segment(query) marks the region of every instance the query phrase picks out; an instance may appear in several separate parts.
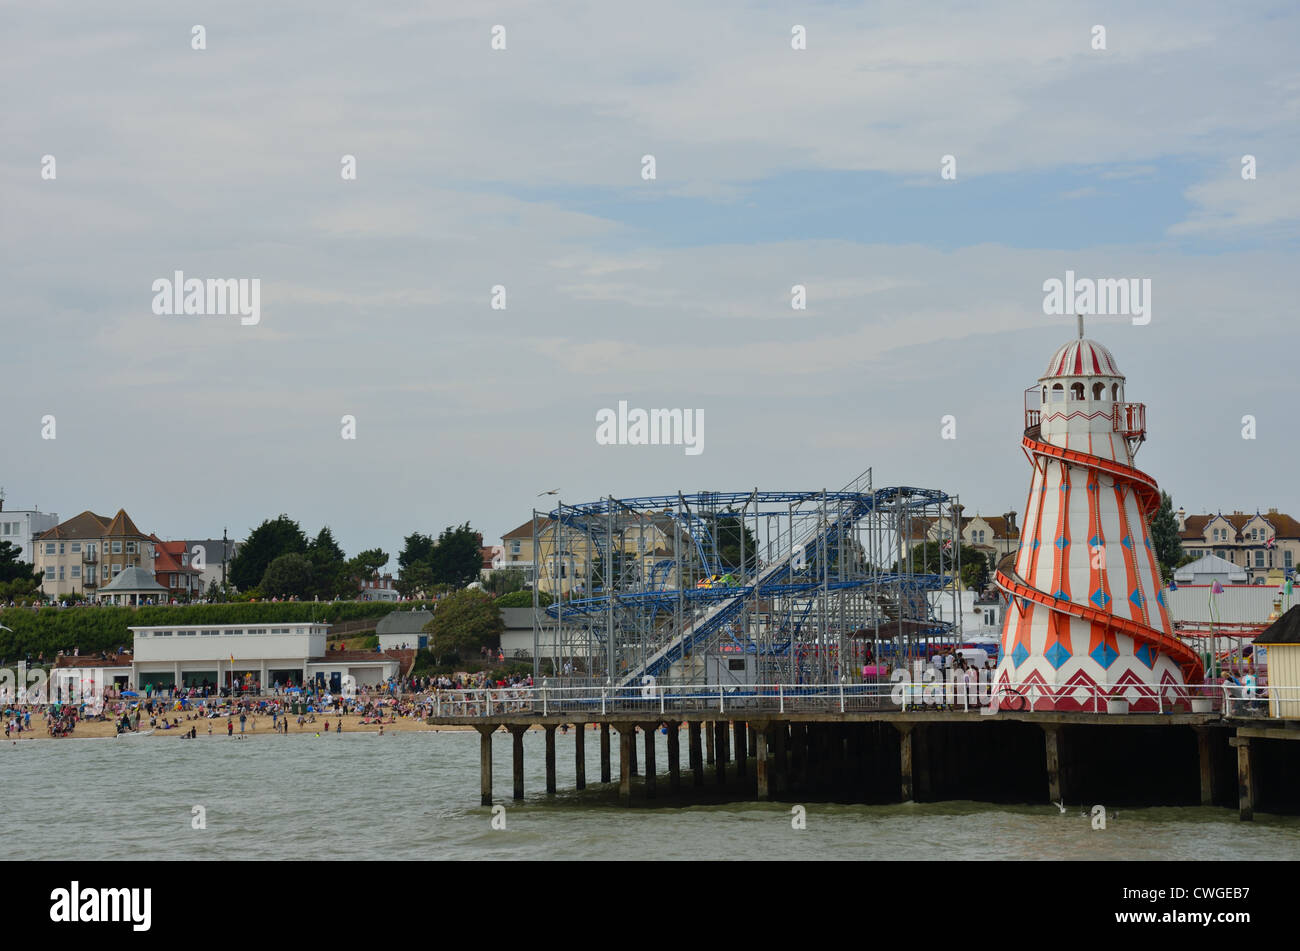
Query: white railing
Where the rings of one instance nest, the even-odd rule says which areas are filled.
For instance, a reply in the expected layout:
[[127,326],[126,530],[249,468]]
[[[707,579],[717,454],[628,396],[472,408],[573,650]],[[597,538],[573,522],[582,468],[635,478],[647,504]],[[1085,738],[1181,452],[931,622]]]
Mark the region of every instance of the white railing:
[[1053,712],[1090,714],[1149,713],[1165,715],[1192,713],[1239,717],[1300,716],[1300,688],[1245,686],[1233,684],[1115,686],[968,683],[959,680],[915,682],[902,678],[889,682],[871,683],[739,685],[547,686],[438,691],[422,702],[435,718],[529,715],[715,713],[829,713],[905,711],[964,712],[983,716],[1004,713]]

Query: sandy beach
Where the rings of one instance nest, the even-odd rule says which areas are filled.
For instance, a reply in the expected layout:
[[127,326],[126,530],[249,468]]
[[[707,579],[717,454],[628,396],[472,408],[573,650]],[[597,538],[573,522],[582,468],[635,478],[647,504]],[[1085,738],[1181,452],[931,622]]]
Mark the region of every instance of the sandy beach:
[[[147,737],[143,735],[148,732],[147,717],[142,718],[141,736],[128,735],[128,738],[152,739],[161,738],[180,739],[192,726],[197,729],[197,738],[212,737],[227,738],[227,717],[186,720],[182,715],[179,727],[168,730],[157,728]],[[456,732],[473,730],[473,726],[431,726],[422,719],[398,717],[396,722],[383,722],[384,733],[401,732]],[[109,721],[86,721],[78,724],[71,738],[111,738],[117,736],[115,722]],[[332,735],[341,716],[317,714],[315,723],[308,722],[299,727],[296,715],[289,716],[289,735],[323,732],[326,720]],[[246,720],[244,737],[277,737],[270,716],[260,716]],[[374,723],[361,724],[363,717],[357,714],[346,714],[341,717],[343,724],[342,733],[379,733],[379,725]],[[45,732],[45,722],[33,717],[33,731],[10,736],[5,742],[36,740],[55,740]],[[240,736],[240,722],[234,718],[234,736]],[[532,729],[541,731],[541,726]]]

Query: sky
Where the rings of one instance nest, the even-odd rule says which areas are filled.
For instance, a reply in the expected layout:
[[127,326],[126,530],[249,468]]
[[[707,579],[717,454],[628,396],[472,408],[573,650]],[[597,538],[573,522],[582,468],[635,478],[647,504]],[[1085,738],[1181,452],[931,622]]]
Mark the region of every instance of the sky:
[[[404,536],[469,521],[490,543],[554,503],[704,490],[837,488],[871,467],[875,485],[918,485],[959,494],[967,512],[1023,511],[1031,473],[1019,447],[1024,399],[1055,349],[1075,335],[1074,318],[1044,314],[1044,281],[1065,276],[1150,279],[1151,321],[1092,317],[1086,333],[1112,350],[1132,400],[1147,403],[1148,439],[1136,460],[1190,513],[1276,508],[1300,516],[1295,296],[1300,235],[1300,9],[1289,3],[820,3],[310,2],[5,3],[0,44],[0,476],[8,509],[129,514],[161,538],[242,537],[262,520],[287,512],[311,535],[328,524],[349,555],[377,545],[396,558]],[[153,282],[179,270],[188,278],[260,280],[260,318],[155,314]],[[620,405],[702,412],[703,448],[598,443],[597,414]],[[806,309],[791,308],[793,286],[806,287]]]

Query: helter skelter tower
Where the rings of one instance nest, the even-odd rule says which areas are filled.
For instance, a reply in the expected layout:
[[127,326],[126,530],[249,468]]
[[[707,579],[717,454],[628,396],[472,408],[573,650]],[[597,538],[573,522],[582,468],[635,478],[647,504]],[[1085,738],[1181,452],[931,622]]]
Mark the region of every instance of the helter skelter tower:
[[1033,699],[1036,710],[1105,712],[1107,699],[1127,699],[1133,711],[1167,709],[1186,698],[1185,684],[1200,682],[1204,671],[1199,656],[1173,634],[1148,523],[1161,500],[1156,481],[1133,465],[1134,455],[1145,438],[1145,404],[1125,402],[1125,380],[1108,349],[1084,338],[1081,317],[1078,337],[1057,349],[1038,385],[1026,391],[1023,448],[1034,469],[1014,568],[1004,565],[995,578],[1007,601],[996,683],[1016,685]]

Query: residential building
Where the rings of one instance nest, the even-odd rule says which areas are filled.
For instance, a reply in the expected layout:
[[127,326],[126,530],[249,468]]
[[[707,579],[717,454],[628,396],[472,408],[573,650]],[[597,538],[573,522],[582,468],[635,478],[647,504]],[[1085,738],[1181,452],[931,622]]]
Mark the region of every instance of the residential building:
[[[556,522],[548,517],[539,517],[536,522],[537,539],[534,543],[534,521],[530,520],[503,535],[500,568],[528,571],[530,579],[536,579],[538,589],[553,594],[581,593],[588,574],[598,559],[595,547],[590,537],[571,529],[557,530]],[[670,514],[644,514],[624,517],[623,522],[632,522],[633,528],[624,530],[619,550],[622,556],[619,570],[626,574],[632,571],[647,586],[675,585],[677,575],[673,554],[675,533],[681,533]],[[678,544],[685,558],[694,548],[694,542],[682,533]]]
[[1265,514],[1236,511],[1226,515],[1222,513],[1189,516],[1181,507],[1176,514],[1181,544],[1185,553],[1199,556],[1211,553],[1245,570],[1250,584],[1264,584],[1270,570],[1277,569],[1290,576],[1300,562],[1300,521],[1271,507]]
[[5,510],[3,492],[0,490],[0,542],[8,542],[19,548],[21,552],[19,559],[24,562],[36,564],[34,552],[34,537],[58,525],[58,517],[56,513],[42,513],[35,509],[25,510]]
[[[973,517],[962,514],[964,506],[957,504],[953,507],[959,520],[962,546],[980,551],[986,556],[990,577],[993,571],[1004,557],[1017,551],[1021,537],[1015,510],[996,516],[983,516],[977,512]],[[923,523],[920,529],[926,542],[940,541],[951,529],[951,520],[946,518],[941,520],[919,519],[915,520]],[[922,537],[914,532],[911,544],[920,544]]]
[[153,569],[156,582],[166,590],[168,599],[189,600],[200,598],[204,590],[200,570],[194,565],[190,547],[187,541],[173,541],[165,542],[152,535],[155,554]]
[[58,598],[92,593],[115,578],[124,570],[131,567],[141,567],[153,573],[153,537],[140,531],[124,510],[120,510],[110,519],[87,510],[37,535],[34,541],[36,569],[45,571],[41,589],[46,596]]
[[381,576],[377,572],[369,579],[361,582],[359,600],[375,602],[395,602],[401,600],[400,595],[394,586],[392,573],[387,573]]
[[190,564],[199,569],[199,584],[201,592],[206,592],[213,582],[219,587],[228,578],[223,578],[223,557],[228,572],[229,564],[234,558],[243,543],[230,539],[187,539],[183,543],[190,556]]

